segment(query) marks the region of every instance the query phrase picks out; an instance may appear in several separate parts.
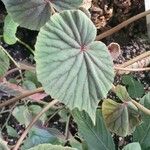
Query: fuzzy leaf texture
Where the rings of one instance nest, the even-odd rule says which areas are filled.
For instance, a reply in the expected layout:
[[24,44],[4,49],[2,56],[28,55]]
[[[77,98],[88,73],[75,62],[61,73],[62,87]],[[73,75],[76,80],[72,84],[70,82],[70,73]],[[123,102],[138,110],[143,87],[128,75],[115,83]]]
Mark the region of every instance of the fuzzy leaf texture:
[[52,96],[53,98],[57,99],[67,105],[71,109],[77,108],[80,110],[84,110],[88,113],[94,123],[95,119],[96,108],[100,99],[105,98],[109,90],[111,89],[114,78],[113,61],[112,63],[111,57],[105,44],[99,41],[94,41],[96,34],[96,28],[92,22],[82,11],[78,10],[73,10],[71,11],[65,11],[59,14],[53,15],[50,20],[45,26],[41,28],[40,32],[37,38],[37,41],[35,46],[36,50],[35,55],[37,76],[39,80],[42,84],[46,92]]
[[140,121],[140,116],[137,108],[132,102],[118,103],[110,99],[105,99],[102,105],[102,111],[103,115],[106,125],[112,133],[113,132],[117,134],[117,135],[125,137],[125,136],[130,135],[134,131],[136,126],[140,124],[141,120]]
[[9,68],[9,59],[5,52],[4,53],[3,48],[4,47],[0,46],[0,78],[2,78],[5,74]]
[[2,0],[9,14],[13,19],[16,22],[22,27],[28,28],[34,30],[39,30],[49,19],[52,14],[51,11],[51,5],[53,6],[59,11],[67,9],[72,9],[76,8],[81,4],[83,0],[62,0],[23,0]]
[[122,149],[124,150],[141,150],[141,147],[139,143],[137,142],[133,142],[135,143],[131,143],[127,145]]
[[45,144],[41,144],[39,145],[34,147],[27,150],[77,150],[77,149],[69,147],[65,147],[58,145]]

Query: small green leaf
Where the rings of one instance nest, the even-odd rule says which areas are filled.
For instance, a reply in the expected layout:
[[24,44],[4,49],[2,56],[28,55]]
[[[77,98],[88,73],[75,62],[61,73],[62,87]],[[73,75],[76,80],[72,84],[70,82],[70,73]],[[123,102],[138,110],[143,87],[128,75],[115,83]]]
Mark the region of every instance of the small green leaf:
[[102,115],[99,110],[98,112],[97,110],[96,119],[96,123],[95,127],[92,121],[88,115],[88,114],[84,112],[80,112],[76,109],[74,110],[73,110],[72,114],[78,126],[79,132],[83,137],[87,143],[88,147],[89,150],[115,150],[115,146],[112,139],[111,135],[106,128],[105,125],[103,121]]
[[122,102],[129,101],[131,100],[131,98],[128,93],[125,87],[120,85],[117,85],[115,88],[115,92],[116,94]]
[[96,36],[96,28],[92,22],[82,11],[78,10],[73,10],[71,11],[64,11],[61,13],[53,15],[50,20],[45,26],[41,28],[40,32],[37,38],[35,55],[37,76],[39,80],[42,84],[46,92],[55,98],[67,105],[70,109],[79,108],[79,110],[85,110],[89,115],[95,123],[95,117],[96,109],[98,104],[101,99],[106,97],[109,90],[111,89],[114,78],[114,73],[112,60],[107,48],[105,44],[99,41],[94,41]]
[[3,34],[4,40],[7,44],[12,45],[16,43],[17,41],[16,33],[17,31],[18,24],[15,23],[9,15],[7,15],[5,19],[4,26],[4,33]]
[[17,131],[13,128],[11,126],[7,125],[6,127],[8,135],[12,137],[18,137],[18,135]]
[[49,20],[52,13],[51,10],[51,4],[59,11],[66,9],[74,9],[79,7],[79,5],[84,1],[82,0],[75,0],[77,1],[71,0],[32,0],[11,0],[2,0],[9,14],[15,22],[16,22],[22,27],[28,28],[34,30],[38,30]]
[[[141,125],[137,127],[133,135],[133,139],[135,142],[139,142],[142,148],[142,150],[149,150],[150,148],[150,141],[149,143],[150,135],[150,116],[149,116],[144,113],[142,113],[142,118],[143,122],[140,124]],[[150,92],[144,96],[140,101],[140,103],[144,105],[146,108],[150,109]]]
[[5,141],[3,141],[0,137],[0,150],[10,150],[7,145]]
[[[24,124],[27,126],[28,126],[28,125],[35,115],[41,111],[43,109],[38,105],[30,105],[29,107],[23,106],[19,106],[14,109],[12,113],[15,118],[16,118],[19,123]],[[39,118],[39,122],[40,120],[43,124],[45,122],[46,118],[46,114],[44,114]]]
[[58,141],[57,137],[52,134],[51,132],[46,129],[43,128],[33,127],[29,133],[28,137],[25,141],[23,147],[22,145],[21,150],[26,150],[40,144],[49,143],[54,144],[58,142]]
[[142,84],[138,81],[134,79],[131,75],[124,75],[122,79],[123,85],[124,83],[127,87],[128,92],[131,97],[134,98],[142,97],[144,93],[144,88],[143,84]]
[[27,150],[78,150],[76,148],[66,147],[65,147],[58,145],[45,144],[41,144],[39,145],[34,147],[30,149]]
[[3,77],[9,68],[9,58],[8,57],[3,50],[3,48],[4,47],[0,46],[0,78]]
[[24,80],[23,83],[23,87],[28,90],[32,90],[36,89],[36,86],[32,81],[28,80]]
[[110,99],[105,99],[102,105],[102,111],[106,125],[109,129],[111,131],[115,133],[120,136],[126,136],[130,134],[134,131],[136,126],[140,124],[140,122],[141,122],[139,113],[137,107],[131,102],[118,103]]
[[127,145],[122,149],[124,150],[142,150],[140,144],[137,142],[133,142],[135,143],[131,143]]

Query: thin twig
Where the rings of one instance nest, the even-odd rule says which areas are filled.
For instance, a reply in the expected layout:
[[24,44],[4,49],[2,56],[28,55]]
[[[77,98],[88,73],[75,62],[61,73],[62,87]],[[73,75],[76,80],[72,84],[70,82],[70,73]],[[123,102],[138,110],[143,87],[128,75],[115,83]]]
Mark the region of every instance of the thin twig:
[[0,104],[0,108],[4,107],[5,106],[9,105],[18,101],[19,100],[29,96],[40,92],[44,92],[44,91],[43,87],[39,87],[41,88],[38,88],[32,91],[26,92],[18,96],[6,101],[7,102],[4,102]]
[[118,71],[119,70],[123,71],[136,72],[145,71],[149,71],[150,69],[150,67],[144,68],[128,68],[116,67],[115,65],[114,69]]
[[150,14],[150,10],[146,11],[136,15],[137,16],[134,16],[127,20],[123,22],[111,29],[101,34],[96,37],[96,40],[100,40],[113,34],[114,33],[118,32],[120,30],[126,26],[141,18],[146,16],[146,15]]
[[24,46],[33,54],[34,54],[34,51],[29,45],[17,38],[17,41]]
[[145,52],[138,56],[124,63],[117,66],[118,67],[123,68],[128,67],[128,66],[133,64],[134,63],[143,59],[146,57],[149,57],[150,55],[150,51],[146,51],[148,52]]
[[145,113],[145,114],[150,115],[150,110],[145,107],[139,103],[134,100],[131,100],[134,105],[140,110]]
[[65,140],[68,140],[69,134],[69,126],[71,115],[69,115],[66,123],[65,134]]
[[8,111],[10,111],[8,116],[6,120],[1,129],[1,132],[4,128],[8,123],[8,121],[9,121],[12,114],[13,110],[16,106],[16,105],[15,103],[13,107],[10,107],[12,108]]
[[57,101],[59,100],[53,100],[53,101],[49,103],[46,107],[43,108],[41,112],[40,111],[28,126],[19,139],[17,143],[13,149],[14,150],[18,150],[20,146],[22,143],[22,142],[28,133],[29,131],[38,119],[49,109],[54,105],[59,102]]

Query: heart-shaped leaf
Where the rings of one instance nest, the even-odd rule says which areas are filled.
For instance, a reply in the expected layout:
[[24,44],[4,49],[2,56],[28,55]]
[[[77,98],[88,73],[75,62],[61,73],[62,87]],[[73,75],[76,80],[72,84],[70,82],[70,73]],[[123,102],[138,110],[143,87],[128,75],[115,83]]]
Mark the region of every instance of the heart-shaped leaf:
[[[149,150],[150,148],[150,141],[149,143],[150,135],[150,116],[144,113],[142,113],[142,121],[144,121],[140,124],[141,125],[137,127],[133,135],[133,140],[140,143],[140,144],[142,148],[142,150]],[[146,107],[146,108],[150,109],[150,92],[144,96],[140,101],[140,103]]]
[[39,30],[49,19],[51,15],[51,3],[58,11],[60,10],[77,8],[82,2],[83,0],[45,0],[2,0],[5,5],[8,12],[11,16],[15,22],[17,22],[20,26],[34,30]]
[[39,144],[39,145],[29,149],[27,150],[78,150],[76,148],[66,147],[60,146],[62,145],[58,145],[44,144]]
[[5,52],[4,53],[3,48],[4,47],[0,46],[0,78],[3,77],[3,74],[4,76],[7,71],[9,67],[9,59]]
[[36,62],[37,76],[39,80],[42,84],[46,92],[53,97],[66,104],[70,109],[79,108],[79,110],[84,110],[88,112],[93,121],[95,120],[95,114],[97,105],[100,99],[106,97],[107,93],[111,89],[114,77],[113,65],[110,54],[107,49],[106,45],[98,41],[94,42],[96,35],[96,29],[94,25],[91,21],[82,11],[78,10],[74,10],[70,11],[63,11],[62,13],[53,15],[48,23],[43,27],[41,29],[37,39],[35,56]]
[[139,113],[137,107],[131,102],[118,103],[110,99],[105,99],[102,105],[102,111],[106,125],[110,130],[111,131],[115,133],[120,136],[126,136],[130,134],[134,131],[136,126],[140,124],[140,122],[141,122]]
[[11,15],[7,15],[5,19],[4,26],[4,33],[3,34],[4,40],[7,44],[12,45],[16,43],[17,41],[16,33],[17,31],[18,24],[15,23],[10,16]]
[[115,150],[115,146],[113,142],[113,140],[110,133],[108,131],[103,121],[103,119],[102,115],[100,111],[97,111],[96,116],[96,122],[95,126],[90,118],[87,113],[78,111],[76,108],[75,110],[73,110],[72,114],[74,118],[76,123],[77,123],[79,131],[85,140],[88,146],[88,149],[91,150]]

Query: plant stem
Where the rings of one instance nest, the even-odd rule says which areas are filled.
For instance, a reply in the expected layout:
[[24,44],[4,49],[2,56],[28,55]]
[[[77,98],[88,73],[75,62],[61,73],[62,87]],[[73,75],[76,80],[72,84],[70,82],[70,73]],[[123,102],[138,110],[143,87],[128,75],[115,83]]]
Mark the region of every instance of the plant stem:
[[0,108],[4,107],[13,103],[17,102],[19,100],[29,96],[40,92],[44,92],[44,91],[43,87],[39,87],[41,88],[38,88],[32,91],[26,92],[21,95],[18,96],[6,101],[7,102],[4,102],[0,104]]
[[134,100],[131,100],[134,105],[140,110],[145,113],[145,114],[150,115],[150,110],[145,107],[139,103]]
[[18,64],[7,51],[1,46],[0,47],[2,50],[10,59],[16,66],[16,67],[20,69],[20,66]]
[[145,52],[138,56],[122,64],[118,65],[118,67],[124,68],[128,66],[133,64],[134,63],[143,59],[146,57],[149,57],[150,55],[150,51],[146,51],[148,52]]
[[136,15],[137,16],[134,16],[127,20],[123,22],[111,29],[101,34],[96,37],[96,40],[100,40],[113,34],[114,33],[118,32],[120,30],[126,26],[141,18],[146,16],[146,15],[150,14],[150,10],[146,11]]
[[145,71],[149,71],[150,69],[150,67],[144,68],[128,68],[116,67],[115,65],[114,69],[118,71],[119,70],[123,71],[136,72]]
[[22,142],[28,133],[29,131],[37,120],[49,109],[54,105],[59,102],[57,101],[59,100],[53,100],[53,101],[49,103],[46,107],[44,107],[42,111],[37,114],[36,116],[28,126],[19,139],[17,143],[13,149],[14,150],[18,150],[20,145],[22,144]]
[[34,54],[34,51],[29,45],[17,38],[17,41],[24,46],[33,54]]

